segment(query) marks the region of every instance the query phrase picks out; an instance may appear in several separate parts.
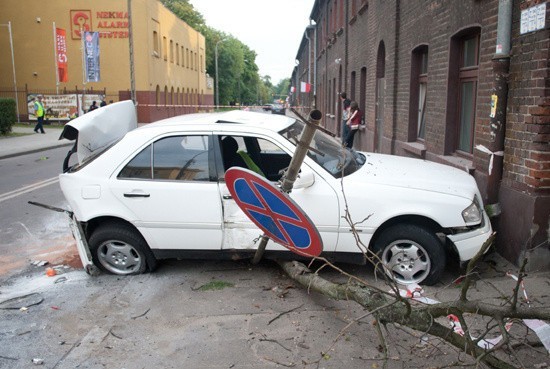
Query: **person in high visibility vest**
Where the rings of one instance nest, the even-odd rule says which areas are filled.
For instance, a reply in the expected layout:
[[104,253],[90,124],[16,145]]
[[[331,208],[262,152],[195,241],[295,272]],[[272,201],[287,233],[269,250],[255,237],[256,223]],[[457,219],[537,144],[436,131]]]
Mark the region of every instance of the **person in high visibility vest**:
[[43,128],[43,124],[45,113],[45,109],[42,100],[42,96],[38,94],[37,99],[34,103],[34,111],[35,115],[37,118],[37,123],[34,129],[35,134],[36,132],[37,134],[40,129],[40,131],[43,135],[45,132]]

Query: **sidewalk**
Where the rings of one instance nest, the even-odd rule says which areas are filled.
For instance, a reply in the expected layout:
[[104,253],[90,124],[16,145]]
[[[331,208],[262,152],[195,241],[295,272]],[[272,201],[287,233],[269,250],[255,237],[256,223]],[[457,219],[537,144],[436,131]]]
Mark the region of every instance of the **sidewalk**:
[[73,145],[71,141],[65,139],[59,140],[59,137],[63,127],[44,125],[45,134],[35,133],[33,131],[34,125],[30,125],[27,127],[13,127],[12,131],[18,133],[27,133],[29,135],[13,137],[0,137],[0,159],[3,159],[20,155],[42,151],[54,148]]

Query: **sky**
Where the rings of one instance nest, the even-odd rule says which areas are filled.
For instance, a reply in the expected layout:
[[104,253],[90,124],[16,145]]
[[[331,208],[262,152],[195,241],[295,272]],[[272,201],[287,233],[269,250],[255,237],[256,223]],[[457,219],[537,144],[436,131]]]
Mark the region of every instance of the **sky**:
[[190,0],[190,2],[197,11],[202,14],[208,27],[230,34],[245,44],[257,53],[256,62],[261,76],[270,75],[272,84],[276,85],[281,79],[290,78],[295,65],[296,55],[306,27],[309,25],[309,19],[315,0],[279,0],[275,1],[257,0]]

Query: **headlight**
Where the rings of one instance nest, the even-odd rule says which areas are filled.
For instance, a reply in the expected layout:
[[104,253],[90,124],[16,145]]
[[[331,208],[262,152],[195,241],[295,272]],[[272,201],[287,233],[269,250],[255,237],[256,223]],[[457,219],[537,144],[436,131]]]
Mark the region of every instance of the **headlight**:
[[462,216],[464,220],[467,224],[477,223],[481,222],[482,218],[482,211],[476,196],[470,205],[462,211]]

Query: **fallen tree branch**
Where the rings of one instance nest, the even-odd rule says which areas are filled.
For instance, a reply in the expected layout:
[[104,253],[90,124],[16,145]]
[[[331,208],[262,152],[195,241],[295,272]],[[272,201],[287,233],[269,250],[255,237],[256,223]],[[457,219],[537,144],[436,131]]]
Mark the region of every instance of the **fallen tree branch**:
[[[495,368],[508,369],[514,369],[514,366],[500,359],[477,346],[471,344],[471,339],[455,334],[452,329],[435,321],[436,318],[446,316],[451,313],[461,313],[470,312],[484,315],[493,316],[498,312],[500,316],[506,316],[506,313],[512,313],[519,317],[541,317],[542,309],[519,309],[513,310],[495,306],[486,306],[482,302],[457,301],[420,306],[408,311],[407,306],[396,296],[391,297],[367,286],[349,283],[344,285],[331,282],[310,271],[304,264],[294,261],[277,261],[282,269],[293,279],[306,288],[337,300],[352,300],[369,310],[376,319],[384,324],[390,323],[402,325],[423,333],[438,337],[462,351],[466,348],[468,354]],[[398,300],[391,306],[385,306],[393,303],[390,299]]]

